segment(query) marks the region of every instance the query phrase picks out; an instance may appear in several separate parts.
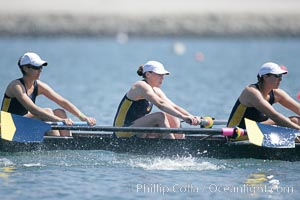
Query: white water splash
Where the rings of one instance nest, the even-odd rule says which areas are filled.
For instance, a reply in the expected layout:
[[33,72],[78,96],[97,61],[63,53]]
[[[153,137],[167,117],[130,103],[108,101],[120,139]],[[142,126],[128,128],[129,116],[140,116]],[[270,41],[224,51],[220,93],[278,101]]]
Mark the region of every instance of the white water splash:
[[40,163],[30,163],[28,164],[23,164],[24,167],[38,167],[47,166]]
[[217,165],[206,161],[200,162],[194,158],[193,157],[173,158],[162,158],[156,157],[156,158],[145,160],[130,160],[130,165],[133,167],[140,167],[146,170],[173,170],[194,171],[200,171],[213,170],[217,170],[225,168],[224,166]]
[[0,167],[14,166],[13,165],[15,164],[13,162],[6,158],[0,158]]

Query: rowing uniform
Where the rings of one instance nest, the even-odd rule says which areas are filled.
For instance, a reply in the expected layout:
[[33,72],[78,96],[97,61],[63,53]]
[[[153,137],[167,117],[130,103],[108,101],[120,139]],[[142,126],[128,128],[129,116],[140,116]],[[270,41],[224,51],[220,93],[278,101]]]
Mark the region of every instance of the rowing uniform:
[[[4,111],[15,114],[20,115],[25,115],[29,112],[28,111],[16,98],[12,98],[10,97],[6,94],[4,94],[4,98],[3,98],[1,110]],[[34,89],[32,93],[29,97],[34,103],[38,94],[38,86],[37,81],[34,81]],[[24,86],[26,92],[27,94],[27,88],[26,90],[25,84],[22,78],[21,78],[19,79],[18,79]]]
[[[127,127],[131,125],[135,120],[140,118],[151,112],[153,105],[153,104],[145,99],[134,101],[130,99],[125,95],[121,101],[118,108],[114,121],[114,126],[119,127]],[[119,137],[130,137],[136,134],[133,133],[127,132],[115,132],[115,135]]]
[[[230,115],[228,122],[227,127],[232,127],[237,126],[244,129],[246,128],[244,119],[247,118],[253,120],[257,122],[262,122],[268,120],[268,117],[264,114],[253,107],[248,107],[240,103],[239,99],[238,99],[235,104]],[[269,102],[271,105],[275,103],[274,91],[272,90],[269,94],[270,97]],[[258,90],[258,84],[254,84],[254,85]]]

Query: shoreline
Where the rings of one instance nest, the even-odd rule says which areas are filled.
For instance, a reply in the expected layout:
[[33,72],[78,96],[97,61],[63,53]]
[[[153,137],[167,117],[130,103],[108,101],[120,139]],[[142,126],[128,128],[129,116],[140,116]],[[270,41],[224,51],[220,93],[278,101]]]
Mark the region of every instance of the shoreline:
[[114,36],[120,33],[126,34],[130,36],[198,36],[202,37],[209,36],[254,36],[258,37],[271,36],[285,36],[300,37],[300,14],[280,15],[271,16],[252,14],[209,14],[193,15],[149,16],[139,17],[125,15],[127,16],[118,15],[114,16],[100,15],[70,15],[72,14],[55,15],[51,14],[47,15],[6,15],[0,14],[0,36],[100,36]]
[[153,0],[149,1],[131,0],[90,0],[87,2],[83,0],[28,0],[24,1],[14,0],[0,0],[0,36],[103,36],[114,36],[121,33],[131,36],[194,36],[198,37],[213,36],[253,36],[257,37],[272,36],[285,36],[300,37],[300,12],[299,14],[300,1],[296,0],[255,0],[251,1],[245,0],[191,0],[187,1],[181,0]]

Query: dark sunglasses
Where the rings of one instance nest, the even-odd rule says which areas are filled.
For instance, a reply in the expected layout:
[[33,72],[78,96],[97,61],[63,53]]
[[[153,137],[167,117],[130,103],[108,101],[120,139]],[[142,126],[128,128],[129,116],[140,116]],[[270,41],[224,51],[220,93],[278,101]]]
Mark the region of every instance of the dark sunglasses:
[[278,78],[282,78],[283,75],[281,74],[273,74],[274,77]]
[[282,78],[283,74],[268,74],[268,76],[272,75],[277,78]]
[[44,69],[43,68],[43,66],[36,67],[31,65],[27,65],[25,66],[31,69],[38,70]]

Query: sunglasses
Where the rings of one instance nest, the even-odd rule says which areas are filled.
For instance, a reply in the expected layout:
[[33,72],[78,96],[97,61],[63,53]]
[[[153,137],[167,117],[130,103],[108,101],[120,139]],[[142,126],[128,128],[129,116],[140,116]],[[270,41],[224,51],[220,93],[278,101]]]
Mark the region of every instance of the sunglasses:
[[274,77],[278,78],[282,78],[283,75],[281,74],[273,74]]
[[276,78],[282,78],[283,74],[268,74],[268,76],[271,76],[272,75]]
[[31,69],[38,70],[44,69],[43,68],[43,66],[36,67],[31,65],[29,65],[25,66]]

